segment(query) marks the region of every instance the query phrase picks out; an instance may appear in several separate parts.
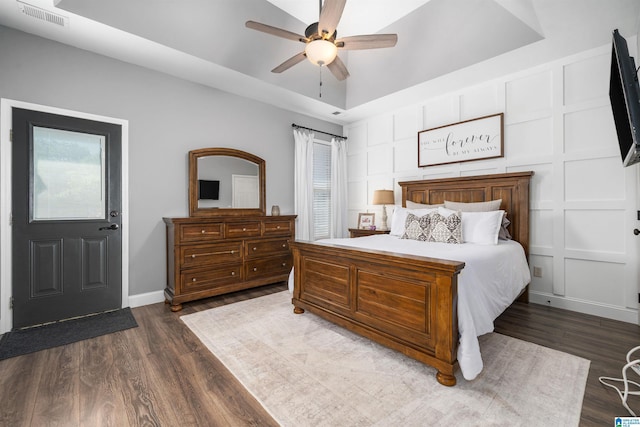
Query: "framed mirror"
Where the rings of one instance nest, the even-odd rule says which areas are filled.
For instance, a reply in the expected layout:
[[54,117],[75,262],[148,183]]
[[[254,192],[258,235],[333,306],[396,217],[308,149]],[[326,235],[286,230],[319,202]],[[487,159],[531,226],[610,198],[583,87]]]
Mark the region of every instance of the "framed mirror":
[[265,161],[259,157],[243,151],[229,148],[203,148],[189,152],[189,215],[199,217],[233,215],[264,215],[266,210],[265,183]]

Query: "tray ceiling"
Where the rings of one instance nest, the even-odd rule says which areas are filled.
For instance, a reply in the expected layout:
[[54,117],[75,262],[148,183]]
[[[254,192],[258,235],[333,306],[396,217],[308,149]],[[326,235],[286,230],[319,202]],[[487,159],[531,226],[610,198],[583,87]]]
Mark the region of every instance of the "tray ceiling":
[[[338,53],[352,76],[340,83],[328,72],[306,61],[280,74],[270,73],[272,68],[303,49],[302,44],[250,30],[244,26],[245,21],[254,20],[302,34],[307,25],[317,19],[318,2],[314,0],[193,0],[57,0],[27,0],[23,2],[63,17],[68,24],[63,27],[25,15],[16,0],[0,0],[0,24],[244,96],[339,123],[347,123],[382,110],[421,101],[444,90],[456,90],[456,84],[470,85],[577,52],[609,43],[612,30],[617,27],[624,36],[637,34],[640,2],[633,0],[405,0],[401,2],[378,0],[348,0],[337,32],[342,36],[375,33],[398,33],[398,42],[395,48]],[[493,58],[492,66],[482,66]],[[322,82],[322,97],[319,90],[320,78]]]

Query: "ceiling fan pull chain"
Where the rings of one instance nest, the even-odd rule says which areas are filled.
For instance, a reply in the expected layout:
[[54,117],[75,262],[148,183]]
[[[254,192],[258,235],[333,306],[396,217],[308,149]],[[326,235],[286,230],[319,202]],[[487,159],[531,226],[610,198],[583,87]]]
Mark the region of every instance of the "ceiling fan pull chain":
[[322,96],[322,66],[320,66],[319,69],[320,76],[319,87],[319,98],[323,97]]

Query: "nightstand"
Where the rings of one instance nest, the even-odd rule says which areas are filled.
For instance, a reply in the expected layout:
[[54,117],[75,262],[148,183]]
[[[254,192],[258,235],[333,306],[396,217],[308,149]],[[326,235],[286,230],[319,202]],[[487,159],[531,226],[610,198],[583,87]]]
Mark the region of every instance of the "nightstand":
[[350,238],[353,238],[373,235],[378,234],[389,234],[391,230],[375,230],[365,229],[349,228],[350,236]]

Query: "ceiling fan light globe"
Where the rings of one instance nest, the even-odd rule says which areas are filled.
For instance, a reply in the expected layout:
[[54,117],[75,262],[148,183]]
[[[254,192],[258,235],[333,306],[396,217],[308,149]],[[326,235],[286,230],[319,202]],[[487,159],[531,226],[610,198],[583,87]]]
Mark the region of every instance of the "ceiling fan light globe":
[[308,60],[315,65],[321,66],[331,64],[337,55],[337,48],[335,44],[329,41],[320,39],[309,42],[306,46],[305,53]]

